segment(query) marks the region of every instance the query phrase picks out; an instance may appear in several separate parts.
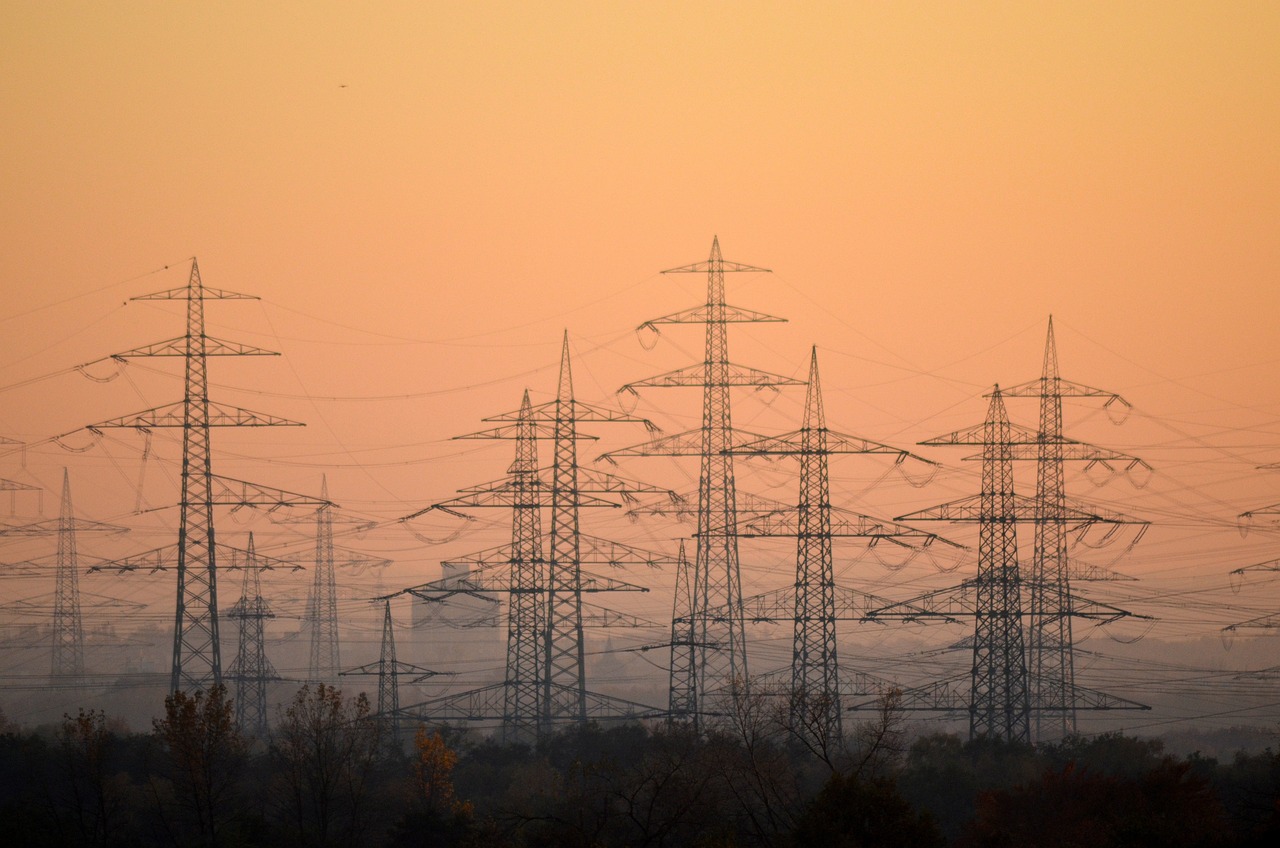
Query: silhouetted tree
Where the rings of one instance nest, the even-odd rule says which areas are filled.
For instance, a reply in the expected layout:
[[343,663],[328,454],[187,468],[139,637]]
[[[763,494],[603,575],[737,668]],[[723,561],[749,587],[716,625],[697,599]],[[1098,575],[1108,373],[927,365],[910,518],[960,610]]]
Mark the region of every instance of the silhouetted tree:
[[298,844],[309,846],[356,845],[367,839],[367,789],[379,754],[379,723],[370,714],[370,704],[365,694],[344,700],[341,690],[320,683],[314,691],[304,685],[279,718],[271,748],[278,774],[277,803]]
[[225,688],[219,685],[190,695],[178,690],[165,699],[165,716],[153,721],[153,729],[163,755],[160,780],[152,782],[163,826],[175,845],[195,845],[214,846],[227,844],[234,838],[236,821],[243,813],[238,787],[246,762],[247,744],[234,719],[233,702],[227,697]]

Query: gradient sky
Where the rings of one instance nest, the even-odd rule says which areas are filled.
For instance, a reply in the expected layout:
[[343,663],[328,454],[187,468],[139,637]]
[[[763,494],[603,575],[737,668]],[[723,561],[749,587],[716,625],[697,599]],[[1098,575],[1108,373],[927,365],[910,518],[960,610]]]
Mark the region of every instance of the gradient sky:
[[[7,2],[0,12],[0,220],[7,248],[0,252],[0,434],[30,442],[181,396],[178,381],[130,365],[126,379],[98,385],[71,374],[13,386],[182,331],[174,309],[124,300],[185,282],[188,257],[198,255],[206,285],[262,295],[261,304],[211,304],[209,333],[282,351],[284,359],[213,364],[223,400],[307,421],[308,429],[226,435],[223,473],[310,492],[327,472],[335,499],[361,514],[389,519],[504,471],[507,451],[445,441],[518,404],[521,388],[549,397],[562,330],[571,333],[580,397],[603,400],[620,384],[701,358],[697,333],[669,330],[651,354],[630,335],[639,322],[700,302],[702,280],[655,273],[703,258],[718,233],[726,258],[772,268],[774,275],[731,279],[729,301],[789,318],[790,324],[733,331],[733,351],[749,364],[802,377],[810,344],[819,345],[832,427],[903,445],[981,420],[983,391],[1037,376],[1047,316],[1054,314],[1065,377],[1124,393],[1139,413],[1122,429],[1081,405],[1079,436],[1148,457],[1158,474],[1147,497],[1105,487],[1106,502],[1180,527],[1131,568],[1157,579],[1221,578],[1232,567],[1277,556],[1275,536],[1238,538],[1229,527],[1236,512],[1280,500],[1280,478],[1253,469],[1280,460],[1280,356],[1274,346],[1280,245],[1280,7],[1273,3],[327,3],[115,4]],[[73,455],[48,445],[0,458],[0,474],[56,488],[63,464],[84,465],[83,512],[116,519],[134,505],[138,438],[122,434],[111,449]],[[964,471],[937,487],[860,505],[885,516],[967,493]],[[696,415],[696,396],[645,396],[644,409],[676,428]],[[799,397],[768,406],[747,398],[738,419],[789,430]],[[1173,635],[1214,633],[1233,613]],[[388,581],[421,575],[429,555]],[[1034,421],[1026,401],[1010,414]]]

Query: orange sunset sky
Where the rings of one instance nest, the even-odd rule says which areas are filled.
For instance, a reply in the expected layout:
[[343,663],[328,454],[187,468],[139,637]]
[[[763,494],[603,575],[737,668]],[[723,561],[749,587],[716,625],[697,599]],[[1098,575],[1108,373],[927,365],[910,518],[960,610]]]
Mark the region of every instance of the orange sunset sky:
[[[1280,473],[1255,470],[1280,459],[1280,356],[1274,342],[1280,295],[1280,7],[1273,3],[233,3],[203,4],[6,2],[0,10],[0,227],[0,435],[32,445],[0,456],[0,475],[47,489],[3,504],[11,522],[54,511],[62,467],[70,467],[82,515],[136,527],[102,556],[161,544],[176,516],[135,511],[176,497],[178,441],[157,433],[154,461],[140,470],[140,434],[67,435],[61,448],[47,437],[182,396],[174,362],[134,362],[110,382],[92,382],[66,369],[183,332],[174,306],[125,300],[183,284],[194,254],[206,285],[260,295],[261,302],[209,304],[209,334],[281,351],[282,358],[211,362],[215,399],[307,422],[307,428],[215,433],[216,472],[310,493],[326,473],[333,499],[359,517],[385,522],[505,472],[511,447],[449,441],[491,415],[552,394],[562,331],[569,330],[579,397],[609,403],[618,385],[702,359],[698,329],[667,327],[651,352],[634,338],[638,323],[701,302],[705,280],[656,272],[703,259],[717,234],[726,258],[774,270],[729,279],[729,302],[789,318],[789,323],[732,329],[730,355],[743,363],[802,378],[811,345],[818,345],[831,427],[904,446],[981,420],[986,390],[1038,376],[1046,323],[1054,315],[1064,377],[1122,393],[1136,409],[1120,428],[1088,402],[1068,406],[1069,434],[1143,456],[1155,470],[1145,490],[1119,479],[1096,489],[1075,473],[1071,491],[1157,523],[1117,570],[1144,578],[1101,593],[1162,618],[1151,639],[1216,639],[1221,626],[1278,609],[1274,585],[1244,599],[1226,589],[1230,569],[1280,556],[1275,532],[1235,533],[1236,514],[1280,501]],[[833,488],[857,509],[889,517],[977,491],[963,452],[919,449],[948,467],[929,487],[873,486],[885,470],[856,457],[836,461]],[[434,578],[444,551],[391,532],[365,540],[396,561],[379,579],[388,590]],[[800,393],[735,399],[735,421],[770,433],[798,427]],[[650,390],[638,409],[671,431],[694,425],[697,393]],[[688,488],[697,470],[668,460],[629,460],[623,473]],[[743,554],[748,592],[786,579],[786,557]],[[743,473],[744,486],[785,498],[795,479],[785,465]],[[602,523],[658,548],[692,528],[632,525],[613,516]],[[917,573],[900,586],[877,565],[875,590],[900,596],[957,578]],[[504,519],[490,514],[448,553],[499,543]],[[94,592],[151,602],[151,588],[97,575]],[[622,428],[583,448],[584,457],[643,440],[643,430]],[[635,608],[658,619],[670,604],[669,574]],[[1202,611],[1170,610],[1152,597],[1189,591]],[[1009,403],[1013,419],[1034,425],[1034,400]],[[220,526],[235,535],[265,522],[239,515]],[[108,361],[86,369],[101,380],[121,370]],[[9,595],[38,591],[9,580]]]

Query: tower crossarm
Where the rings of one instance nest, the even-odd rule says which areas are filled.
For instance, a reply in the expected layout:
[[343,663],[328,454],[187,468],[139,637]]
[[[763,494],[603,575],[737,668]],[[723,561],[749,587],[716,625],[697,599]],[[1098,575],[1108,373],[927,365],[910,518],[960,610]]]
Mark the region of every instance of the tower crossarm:
[[624,385],[619,391],[628,392],[639,388],[658,387],[755,387],[804,385],[804,381],[754,368],[726,362],[721,364],[720,375],[717,379],[711,378],[704,363],[697,363],[652,377]]
[[[794,622],[796,618],[795,599],[796,589],[789,585],[743,599],[743,615],[746,620],[756,623]],[[845,586],[835,585],[833,589],[833,609],[835,620],[846,621],[864,621],[871,611],[890,607],[894,603],[888,599]],[[713,617],[723,617],[728,613],[722,608],[709,611]]]
[[[510,576],[498,568],[489,568],[463,576],[448,577],[402,590],[399,594],[408,593],[429,601],[441,600],[450,595],[480,593],[506,593],[512,591]],[[649,592],[649,588],[608,577],[582,571],[582,592],[628,591]]]
[[439,676],[454,676],[455,672],[444,672],[433,670],[414,664],[401,661],[385,664],[392,667],[384,670],[384,665],[380,660],[340,671],[338,676],[374,676],[389,672],[399,675],[415,674],[414,683]]
[[129,532],[129,528],[118,525],[70,517],[65,519],[48,519],[17,526],[0,528],[0,538],[15,537],[37,537],[55,535],[61,530],[69,530],[77,534],[98,532],[109,534],[119,534]]
[[[1054,450],[1060,450],[1064,461],[1081,461],[1091,464],[1103,464],[1111,462],[1125,462],[1127,468],[1147,467],[1145,461],[1139,458],[1122,452],[1100,447],[1086,443],[1064,438],[1057,443]],[[1042,441],[1022,442],[1010,445],[1010,459],[1035,461],[1041,459]],[[979,461],[982,455],[975,455],[964,458],[969,461]]]
[[[939,463],[914,454],[909,451],[861,437],[844,434],[822,428],[822,436],[825,441],[821,452],[826,455],[849,454],[867,454],[888,455],[894,457],[895,465],[909,459],[931,466],[938,466]],[[805,444],[806,430],[798,430],[789,433],[744,443],[729,450],[736,455],[755,456],[775,455],[798,456],[813,452]]]
[[[650,420],[618,410],[573,399],[571,400],[551,401],[529,407],[527,411],[528,421],[536,425],[544,425],[535,428],[535,437],[545,439],[555,439],[554,425],[556,421],[570,418],[576,423],[641,423],[651,430],[656,428]],[[520,423],[522,411],[518,410],[484,418],[486,422]],[[484,436],[488,438],[516,438],[512,429],[510,436]],[[494,433],[506,431],[501,427],[480,433]],[[576,435],[577,441],[594,437]]]
[[19,491],[39,491],[40,487],[5,478],[0,478],[0,491],[16,492]]
[[[970,496],[915,512],[896,517],[894,521],[927,521],[931,520],[965,522],[977,522],[981,520],[981,496]],[[1017,521],[1033,521],[1040,517],[1039,505],[1036,498],[1015,494],[1010,499],[1009,517]],[[1104,515],[1067,506],[1062,512],[1061,520],[1069,524],[1080,525],[1092,523],[1114,523]]]
[[1007,389],[1001,389],[1001,393],[1007,397],[1036,398],[1050,397],[1073,398],[1105,398],[1104,407],[1118,405],[1128,410],[1132,405],[1119,394],[1056,377],[1047,379],[1042,376]]
[[[500,683],[463,692],[450,694],[401,709],[402,713],[423,722],[492,721],[503,719],[506,705],[505,684]],[[636,720],[664,716],[663,710],[642,704],[588,691],[585,694],[587,718],[597,720]],[[552,684],[552,694],[562,697],[576,696],[576,690]]]
[[649,619],[594,604],[583,603],[582,619],[584,626],[607,627],[645,628],[654,628],[668,626]]
[[967,580],[956,586],[931,591],[906,600],[892,603],[866,612],[863,620],[872,621],[896,620],[907,621],[927,621],[931,619],[939,619],[949,623],[959,623],[960,618],[972,616],[975,608],[973,580]]
[[[179,547],[174,544],[96,564],[88,569],[88,573],[111,571],[122,574],[137,571],[152,573],[171,569],[177,565]],[[236,570],[247,567],[250,561],[256,562],[255,567],[261,570],[278,569],[292,571],[301,570],[302,566],[294,561],[265,555],[259,552],[253,552],[221,543],[216,543],[215,551],[219,564],[219,570]]]
[[1280,559],[1274,559],[1245,566],[1232,570],[1230,573],[1234,575],[1243,575],[1251,572],[1266,571],[1280,571]]
[[[178,402],[111,419],[83,428],[92,431],[102,428],[183,428],[187,426],[184,402]],[[299,422],[268,414],[211,402],[208,408],[208,427],[306,426]]]
[[[186,335],[113,354],[107,358],[119,360],[130,358],[157,357],[184,357],[188,355],[188,340]],[[206,336],[204,340],[205,348],[203,352],[205,356],[280,356],[278,352],[264,349],[253,346]]]
[[[929,683],[918,687],[901,688],[893,687],[896,691],[895,707],[903,710],[959,713],[969,711],[968,674]],[[863,711],[884,709],[880,697],[850,705],[845,708],[849,711]]]
[[[644,322],[636,329],[641,330],[661,325],[684,324],[705,324],[713,320],[710,307],[704,304]],[[784,323],[787,319],[760,312],[725,304],[720,308],[724,311],[717,317],[725,323],[754,323],[763,322]]]
[[[130,298],[131,301],[155,301],[174,300],[185,301],[191,299],[191,287],[188,285]],[[258,296],[238,293],[201,284],[199,290],[201,300],[261,300]]]
[[[697,494],[687,494],[677,493],[673,498],[662,501],[656,501],[634,507],[625,514],[631,518],[660,516],[681,518],[696,514]],[[737,497],[737,507],[736,512],[739,516],[756,515],[794,510],[795,506],[784,502],[747,492],[738,492]]]
[[1251,619],[1235,623],[1222,628],[1222,632],[1227,633],[1231,633],[1239,629],[1248,629],[1252,628],[1265,629],[1280,629],[1280,614],[1272,613]]
[[[624,457],[649,456],[704,456],[705,448],[702,440],[703,432],[699,429],[661,437],[638,445],[609,452],[598,457],[596,461],[614,462],[615,458]],[[731,442],[746,443],[762,440],[765,436],[735,429],[728,434]]]
[[[908,547],[928,547],[937,541],[956,548],[965,547],[934,534],[891,521],[880,519],[845,509],[832,507],[829,533],[832,537],[869,538],[872,545],[881,539]],[[793,507],[787,510],[751,517],[738,524],[738,535],[745,538],[762,537],[796,537],[808,535],[809,531],[802,529],[799,511]]]
[[[943,435],[919,442],[921,446],[976,446],[981,447],[986,444],[985,439],[986,425],[985,423],[954,431]],[[1035,445],[1040,443],[1040,437],[1035,429],[1011,423],[1001,425],[1009,428],[1008,446],[1025,445]]]
[[1280,503],[1276,503],[1271,505],[1248,511],[1240,514],[1239,519],[1247,520],[1261,517],[1270,518],[1280,518]]
[[332,506],[331,502],[324,498],[297,493],[218,475],[208,475],[211,483],[210,501],[214,504],[248,507],[317,507]]

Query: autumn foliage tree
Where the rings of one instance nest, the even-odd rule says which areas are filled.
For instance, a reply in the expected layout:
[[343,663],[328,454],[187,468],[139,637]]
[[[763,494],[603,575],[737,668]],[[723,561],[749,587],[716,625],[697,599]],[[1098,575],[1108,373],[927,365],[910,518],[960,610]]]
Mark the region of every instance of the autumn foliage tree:
[[226,844],[233,839],[234,823],[241,813],[238,801],[238,784],[246,764],[247,744],[234,719],[233,704],[224,687],[219,685],[193,694],[176,691],[165,699],[165,716],[153,721],[154,732],[165,758],[161,781],[155,787],[162,823],[175,844],[214,846]]
[[367,841],[368,815],[367,789],[379,757],[379,722],[371,714],[370,703],[365,693],[345,700],[341,690],[321,683],[314,690],[304,685],[278,720],[271,748],[278,774],[277,806],[299,844],[309,846],[358,845]]

